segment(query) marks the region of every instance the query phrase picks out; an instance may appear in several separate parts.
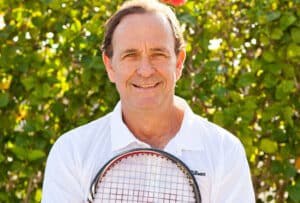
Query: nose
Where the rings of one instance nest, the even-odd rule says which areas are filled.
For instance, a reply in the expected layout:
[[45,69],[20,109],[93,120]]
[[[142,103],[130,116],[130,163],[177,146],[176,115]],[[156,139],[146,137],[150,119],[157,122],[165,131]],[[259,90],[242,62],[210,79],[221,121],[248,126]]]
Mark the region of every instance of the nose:
[[148,58],[144,57],[141,60],[139,65],[137,71],[138,74],[144,77],[148,77],[152,75],[155,71],[155,70],[151,64]]

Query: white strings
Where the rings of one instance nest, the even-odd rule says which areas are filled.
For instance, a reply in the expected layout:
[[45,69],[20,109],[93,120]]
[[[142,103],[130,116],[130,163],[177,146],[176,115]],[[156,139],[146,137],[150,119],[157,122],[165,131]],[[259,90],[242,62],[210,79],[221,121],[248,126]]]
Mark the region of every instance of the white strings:
[[115,202],[132,203],[172,203],[176,202],[185,203],[196,203],[195,197],[191,183],[183,168],[180,168],[179,165],[164,157],[146,153],[136,155],[127,157],[121,160],[109,169],[99,181],[97,185],[94,203],[111,203]]

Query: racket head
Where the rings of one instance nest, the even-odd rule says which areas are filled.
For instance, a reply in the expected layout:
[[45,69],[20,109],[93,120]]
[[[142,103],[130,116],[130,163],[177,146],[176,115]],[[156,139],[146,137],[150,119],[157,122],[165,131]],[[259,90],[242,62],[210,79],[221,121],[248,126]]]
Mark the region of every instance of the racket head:
[[[189,202],[201,203],[201,197],[199,188],[196,180],[192,173],[186,164],[182,161],[173,155],[167,152],[161,150],[150,148],[138,148],[129,150],[117,155],[108,161],[99,171],[93,181],[90,188],[90,193],[88,201],[93,202],[97,193],[97,189],[102,182],[104,177],[115,167],[121,162],[127,159],[127,158],[131,158],[137,156],[148,156],[152,156],[158,159],[165,159],[168,163],[174,166],[179,171],[181,171],[181,175],[186,177],[187,183],[194,195],[194,201],[186,201]],[[172,202],[171,200],[165,202]],[[126,202],[125,200],[120,202]],[[139,200],[135,202],[140,202]],[[126,183],[129,184],[131,183]]]

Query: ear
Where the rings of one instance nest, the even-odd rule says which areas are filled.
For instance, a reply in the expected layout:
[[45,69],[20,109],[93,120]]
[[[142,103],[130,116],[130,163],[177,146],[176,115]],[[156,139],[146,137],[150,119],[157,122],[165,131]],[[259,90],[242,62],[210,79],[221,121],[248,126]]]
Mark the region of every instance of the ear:
[[184,65],[184,61],[185,61],[186,54],[185,50],[182,50],[178,53],[177,57],[176,68],[176,80],[178,80],[181,76]]
[[103,52],[102,57],[102,59],[104,63],[106,70],[107,73],[110,80],[110,81],[114,83],[115,81],[114,75],[114,71],[111,63],[111,58],[108,57],[105,53],[106,52]]

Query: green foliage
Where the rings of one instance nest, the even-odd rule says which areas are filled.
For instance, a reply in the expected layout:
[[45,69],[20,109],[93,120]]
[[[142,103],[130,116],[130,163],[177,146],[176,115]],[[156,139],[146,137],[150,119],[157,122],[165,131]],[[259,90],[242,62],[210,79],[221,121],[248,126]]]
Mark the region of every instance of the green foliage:
[[[274,200],[278,202],[300,202],[300,167],[294,163],[300,156],[300,94],[300,0],[294,0],[254,0],[216,1],[190,1],[183,6],[174,8],[185,29],[185,37],[187,41],[187,56],[183,77],[178,83],[176,89],[177,94],[187,99],[194,111],[221,125],[238,136],[244,144],[250,164],[258,203]],[[54,141],[64,132],[103,115],[112,110],[118,98],[115,88],[107,79],[99,47],[103,37],[103,26],[105,21],[115,10],[122,1],[94,0],[71,1],[45,0],[40,1],[0,0],[0,165],[0,202],[39,202],[41,198],[41,186],[46,157]]]

